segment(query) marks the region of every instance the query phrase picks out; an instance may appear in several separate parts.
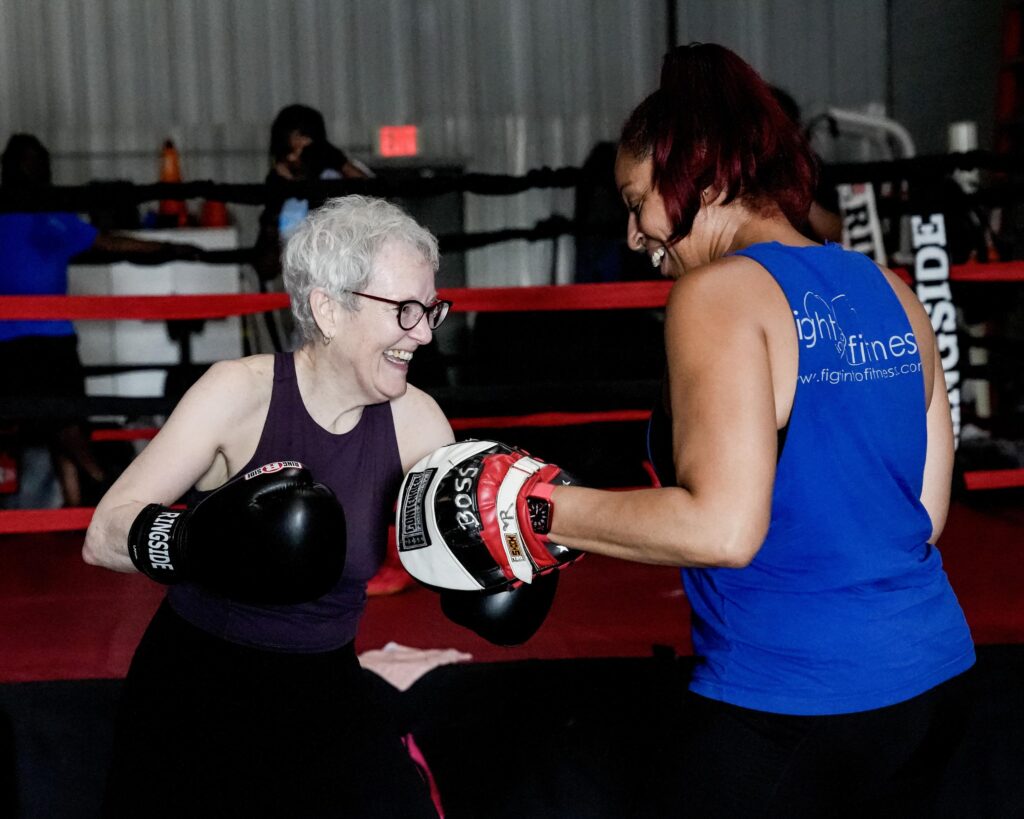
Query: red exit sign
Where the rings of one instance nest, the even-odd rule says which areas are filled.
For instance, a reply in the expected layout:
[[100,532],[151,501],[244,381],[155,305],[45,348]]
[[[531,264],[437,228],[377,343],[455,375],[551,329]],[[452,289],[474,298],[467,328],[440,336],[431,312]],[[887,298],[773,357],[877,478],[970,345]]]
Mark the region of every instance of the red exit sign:
[[379,155],[386,157],[414,156],[418,154],[418,127],[414,125],[403,125],[399,126],[380,126],[379,131]]

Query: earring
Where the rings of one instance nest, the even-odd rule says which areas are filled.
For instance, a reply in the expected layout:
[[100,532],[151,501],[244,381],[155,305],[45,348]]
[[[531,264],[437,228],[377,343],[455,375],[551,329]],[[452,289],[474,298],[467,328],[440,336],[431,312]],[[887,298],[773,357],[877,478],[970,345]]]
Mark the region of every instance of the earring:
[[329,336],[321,331],[322,339],[322,343],[324,347],[328,346],[331,342],[334,336]]

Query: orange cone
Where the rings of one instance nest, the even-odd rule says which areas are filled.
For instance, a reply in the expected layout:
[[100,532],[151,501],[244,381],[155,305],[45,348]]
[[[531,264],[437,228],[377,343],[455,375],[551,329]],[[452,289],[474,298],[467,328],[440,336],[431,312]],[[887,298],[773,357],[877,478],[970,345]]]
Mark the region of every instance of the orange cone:
[[225,227],[230,224],[230,219],[228,211],[224,202],[213,200],[205,200],[201,209],[199,223],[201,227],[214,228]]
[[[159,181],[163,183],[181,183],[180,157],[173,141],[167,139],[163,146]],[[185,227],[188,222],[188,213],[186,201],[181,200],[160,200],[158,211],[162,222],[179,227]]]

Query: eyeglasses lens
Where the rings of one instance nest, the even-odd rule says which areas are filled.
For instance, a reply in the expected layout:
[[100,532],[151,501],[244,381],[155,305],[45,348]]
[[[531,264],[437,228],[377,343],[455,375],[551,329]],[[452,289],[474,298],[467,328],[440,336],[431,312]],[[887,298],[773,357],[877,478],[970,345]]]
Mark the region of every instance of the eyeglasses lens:
[[428,318],[428,323],[431,329],[435,329],[443,322],[447,315],[449,310],[449,304],[445,301],[440,301],[429,307]]
[[409,330],[415,327],[422,317],[424,313],[424,307],[417,302],[406,302],[402,304],[400,311],[400,325],[402,329]]

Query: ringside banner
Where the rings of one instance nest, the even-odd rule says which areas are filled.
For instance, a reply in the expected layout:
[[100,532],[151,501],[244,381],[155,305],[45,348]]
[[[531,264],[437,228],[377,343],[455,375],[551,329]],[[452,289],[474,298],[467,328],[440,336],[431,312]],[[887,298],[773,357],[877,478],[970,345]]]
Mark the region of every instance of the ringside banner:
[[931,214],[911,216],[911,236],[914,255],[913,277],[916,294],[927,311],[937,338],[953,420],[954,443],[958,445],[960,430],[960,397],[959,349],[956,312],[949,281],[950,266],[944,217],[940,212]]

